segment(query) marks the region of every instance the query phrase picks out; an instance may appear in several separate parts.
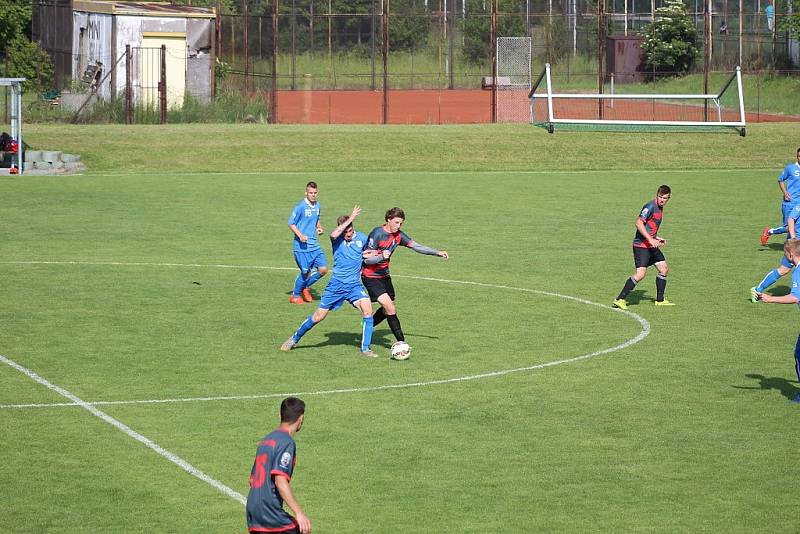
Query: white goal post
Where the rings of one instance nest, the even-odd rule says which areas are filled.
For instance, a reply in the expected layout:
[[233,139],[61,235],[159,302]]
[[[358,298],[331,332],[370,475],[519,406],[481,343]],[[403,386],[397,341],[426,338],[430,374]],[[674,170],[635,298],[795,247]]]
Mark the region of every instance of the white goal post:
[[716,94],[672,94],[612,93],[554,93],[550,66],[548,62],[528,94],[530,109],[531,124],[543,126],[552,134],[557,127],[593,127],[597,129],[634,130],[681,130],[688,131],[707,128],[734,128],[744,137],[746,125],[743,97],[741,68],[737,66],[735,71]]

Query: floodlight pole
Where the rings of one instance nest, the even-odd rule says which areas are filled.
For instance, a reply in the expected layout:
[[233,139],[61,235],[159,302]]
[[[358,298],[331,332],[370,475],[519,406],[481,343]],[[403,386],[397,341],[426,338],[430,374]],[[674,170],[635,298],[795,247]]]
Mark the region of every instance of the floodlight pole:
[[277,111],[278,104],[277,101],[277,58],[278,42],[277,38],[278,34],[278,4],[279,0],[272,0],[272,48],[271,53],[272,57],[271,74],[271,83],[270,106],[269,122],[273,124],[278,124]]
[[[709,73],[709,67],[711,52],[711,8],[710,4],[712,0],[704,0],[704,39],[705,43],[704,50],[704,63],[703,76],[704,84],[703,93],[708,95],[709,89],[708,79]],[[708,122],[708,101],[704,99],[704,107],[703,112],[704,121]]]
[[490,33],[491,45],[492,81],[492,87],[491,96],[492,100],[491,105],[491,117],[492,123],[497,123],[497,0],[491,0],[491,26]]
[[382,0],[382,41],[383,69],[383,124],[388,124],[389,105],[388,98],[388,64],[389,42],[389,0]]

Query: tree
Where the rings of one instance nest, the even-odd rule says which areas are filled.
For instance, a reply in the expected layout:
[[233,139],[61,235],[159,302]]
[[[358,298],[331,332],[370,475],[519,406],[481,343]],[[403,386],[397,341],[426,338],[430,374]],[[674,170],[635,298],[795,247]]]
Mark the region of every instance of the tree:
[[[488,63],[491,57],[491,0],[467,0],[467,17],[460,22],[464,40],[463,50],[464,58],[467,62],[476,65]],[[524,13],[520,12],[522,4],[509,0],[498,0],[497,5],[498,14],[496,31],[498,37],[517,37],[524,36],[526,31],[524,19]]]
[[778,20],[777,27],[780,31],[785,31],[789,32],[790,36],[795,39],[800,39],[800,0],[787,0],[782,10],[780,10],[786,14]]
[[20,36],[24,36],[28,34],[32,18],[32,8],[30,0],[0,0],[0,55],[6,56],[9,44],[16,38]]
[[643,40],[641,47],[645,53],[645,63],[650,72],[674,74],[678,75],[685,74],[693,65],[699,53],[697,31],[686,11],[685,7],[681,0],[666,0],[664,6],[655,11],[656,18],[652,23],[644,27],[641,33]]
[[41,90],[50,88],[53,72],[53,64],[48,54],[40,48],[38,44],[32,42],[26,37],[18,34],[8,45],[6,50],[7,54],[6,71],[10,77],[26,78],[25,89]]

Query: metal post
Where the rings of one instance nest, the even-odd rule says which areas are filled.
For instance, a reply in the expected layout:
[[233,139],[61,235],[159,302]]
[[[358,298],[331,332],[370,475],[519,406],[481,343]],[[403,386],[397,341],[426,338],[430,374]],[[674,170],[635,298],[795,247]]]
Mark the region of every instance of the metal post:
[[376,67],[375,63],[376,47],[376,4],[375,0],[372,0],[371,17],[371,57],[371,90],[376,90]]
[[291,25],[291,89],[292,91],[296,90],[296,0],[292,0],[291,15],[290,23]]
[[490,33],[491,45],[492,82],[491,115],[492,123],[497,123],[497,24],[497,0],[491,0],[491,26]]
[[160,64],[159,100],[160,116],[160,124],[165,124],[166,122],[167,103],[166,58],[166,45],[161,45]]
[[739,0],[739,14],[738,51],[738,59],[737,63],[740,67],[742,65],[743,57],[743,0]]
[[273,124],[278,124],[277,112],[278,110],[277,88],[277,75],[278,27],[278,8],[279,0],[272,0],[272,45],[271,54],[272,58],[271,73],[271,83],[270,108],[269,122]]
[[389,42],[389,0],[382,0],[382,44],[383,66],[383,124],[388,124],[389,103],[388,102],[388,64]]
[[221,15],[222,9],[221,4],[221,0],[217,0],[216,7],[216,29],[217,39],[216,46],[217,44],[216,56],[221,59],[222,56],[222,22]]
[[[708,78],[709,74],[709,67],[711,52],[711,8],[710,4],[712,0],[705,0],[704,3],[704,57],[703,80],[704,88],[703,90],[704,94],[708,94],[709,90]],[[704,121],[708,121],[708,100],[704,99],[703,111]]]
[[132,96],[131,91],[132,87],[131,78],[131,59],[132,61],[131,52],[131,48],[129,44],[127,44],[125,53],[126,57],[125,74],[125,120],[126,124],[133,124],[132,101]]
[[248,35],[249,23],[249,9],[247,0],[242,0],[243,6],[243,41],[244,39],[243,48],[244,72],[244,80],[245,96],[249,95],[249,39]]
[[[598,94],[603,94],[604,88],[604,61],[605,39],[605,22],[604,18],[605,12],[605,0],[598,0],[597,7],[597,19],[598,23],[597,34],[598,41],[597,45],[598,79]],[[601,121],[603,117],[604,100],[598,98],[598,117]]]
[[447,0],[445,4],[447,23],[448,60],[448,75],[449,73],[448,89],[454,89],[454,76],[455,66],[454,62],[455,58],[455,45],[454,41],[455,37],[455,13],[456,9],[455,0]]

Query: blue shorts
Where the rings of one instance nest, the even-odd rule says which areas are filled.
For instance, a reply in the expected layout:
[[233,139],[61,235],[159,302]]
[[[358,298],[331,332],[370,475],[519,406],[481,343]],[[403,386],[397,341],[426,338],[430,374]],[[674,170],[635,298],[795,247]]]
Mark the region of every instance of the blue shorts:
[[324,253],[321,248],[316,250],[308,252],[304,251],[295,251],[294,254],[296,264],[304,276],[314,269],[317,269],[321,267],[327,267],[327,262]]
[[363,286],[360,281],[352,283],[344,283],[334,278],[327,285],[320,300],[320,308],[333,311],[341,307],[345,301],[355,306],[356,302],[363,299],[369,299],[369,295]]

